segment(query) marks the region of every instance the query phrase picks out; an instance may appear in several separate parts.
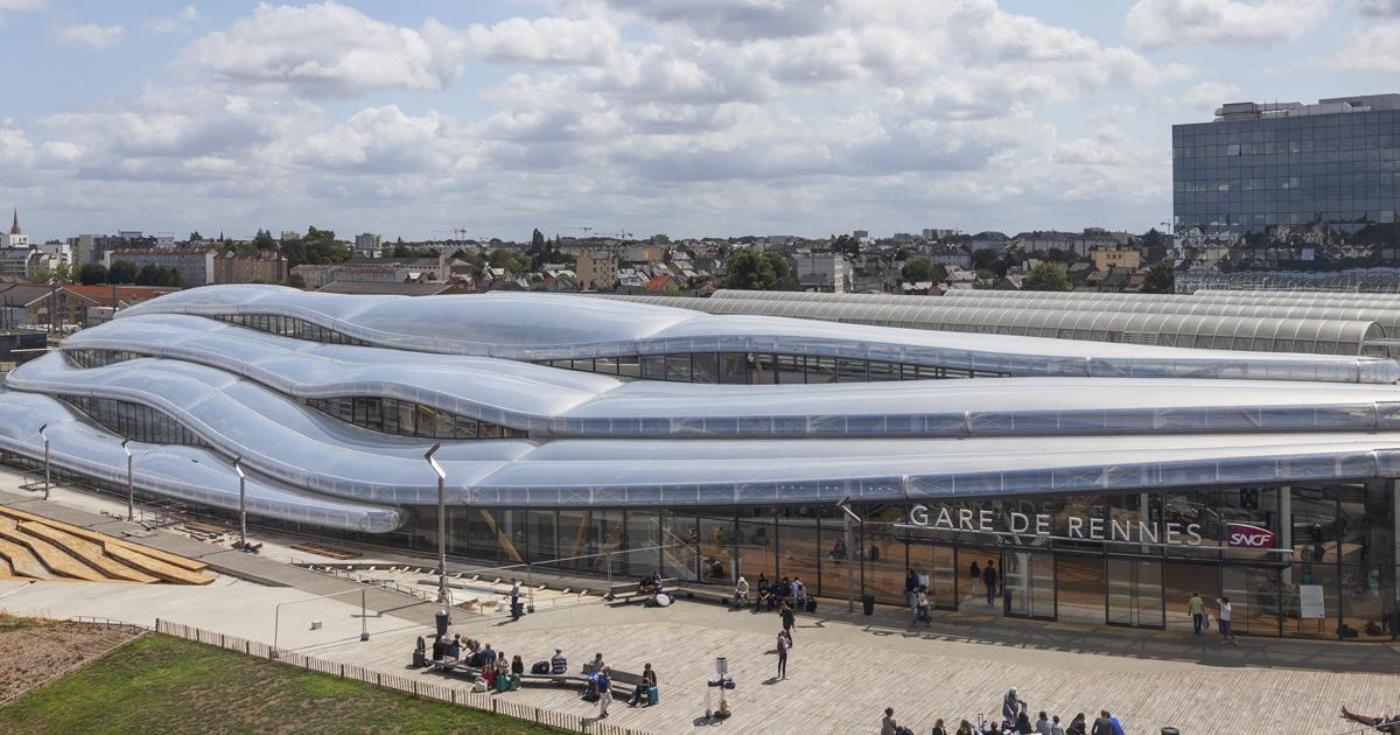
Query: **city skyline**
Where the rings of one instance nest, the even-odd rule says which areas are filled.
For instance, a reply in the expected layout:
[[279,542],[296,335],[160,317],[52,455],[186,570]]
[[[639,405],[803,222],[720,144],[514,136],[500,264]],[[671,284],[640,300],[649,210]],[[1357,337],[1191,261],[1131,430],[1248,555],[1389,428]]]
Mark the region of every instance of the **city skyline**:
[[445,239],[459,226],[475,237],[523,238],[533,226],[552,233],[665,232],[674,236],[915,231],[925,227],[1008,231],[1096,226],[1142,231],[1171,218],[1171,124],[1209,120],[1214,107],[1231,100],[1299,100],[1394,91],[1400,64],[1400,4],[1391,0],[1126,0],[1082,8],[1046,8],[1024,0],[946,3],[749,0],[477,3],[461,7],[437,3],[189,4],[0,0],[0,62],[10,71],[0,130],[0,210],[16,206],[33,241],[121,229],[247,237],[257,228],[333,227],[343,238],[365,230],[408,239]]

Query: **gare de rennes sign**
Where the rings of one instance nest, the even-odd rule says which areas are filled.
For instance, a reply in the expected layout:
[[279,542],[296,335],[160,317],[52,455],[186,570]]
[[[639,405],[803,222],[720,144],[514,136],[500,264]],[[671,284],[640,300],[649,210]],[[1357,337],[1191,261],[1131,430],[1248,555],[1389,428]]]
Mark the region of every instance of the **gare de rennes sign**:
[[[1058,536],[1053,534],[1054,515],[1043,513],[1030,514],[1014,511],[999,519],[997,513],[989,509],[951,508],[944,506],[934,509],[924,505],[915,505],[910,510],[908,518],[910,525],[923,528],[1003,535],[1032,535],[1063,540],[1119,542],[1164,545],[1199,546],[1202,542],[1200,523],[1161,522],[1118,520],[1070,515],[1063,518],[1066,535]],[[1227,545],[1238,548],[1273,548],[1275,540],[1275,534],[1268,529],[1248,524],[1231,522],[1224,525]]]

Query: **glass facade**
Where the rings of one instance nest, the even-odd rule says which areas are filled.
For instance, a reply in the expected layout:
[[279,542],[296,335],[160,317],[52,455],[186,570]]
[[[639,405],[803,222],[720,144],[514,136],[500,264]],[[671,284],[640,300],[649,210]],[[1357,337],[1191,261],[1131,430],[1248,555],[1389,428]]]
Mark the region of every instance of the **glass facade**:
[[1254,112],[1227,113],[1213,122],[1173,126],[1174,217],[1177,240],[1189,260],[1217,262],[1221,269],[1275,268],[1309,270],[1400,264],[1400,228],[1395,217],[1400,205],[1400,99],[1389,101],[1387,96],[1360,99],[1361,105],[1321,105],[1293,111]]
[[302,319],[275,314],[221,314],[213,317],[217,320],[276,335],[324,343],[367,346],[368,342],[354,338],[335,330],[324,327]]
[[106,398],[72,395],[61,395],[57,397],[95,422],[117,434],[134,441],[157,444],[175,444],[201,446],[206,445],[195,433],[187,429],[180,422],[160,411],[140,404]]
[[536,363],[558,368],[605,374],[636,379],[718,384],[815,384],[841,382],[868,382],[985,377],[1006,377],[1006,373],[918,365],[856,359],[783,354],[732,352],[698,352],[657,355],[606,357],[583,359],[540,360]]
[[[1198,592],[1214,616],[1216,597],[1230,598],[1237,634],[1352,640],[1394,640],[1397,634],[1395,489],[1392,481],[1330,485],[1199,489],[1133,494],[1051,496],[1001,500],[953,501],[925,506],[929,525],[911,524],[913,507],[904,504],[856,505],[861,521],[847,529],[843,515],[830,506],[722,507],[689,510],[449,509],[449,552],[512,565],[528,563],[601,575],[639,576],[662,568],[663,574],[728,587],[741,574],[750,582],[800,577],[814,594],[833,599],[871,594],[881,603],[904,604],[904,584],[911,569],[931,590],[935,608],[1073,623],[1191,631],[1188,598]],[[435,521],[429,508],[410,527],[411,543],[432,549]],[[983,576],[990,565],[998,580],[990,595]],[[954,527],[939,528],[934,520],[944,511]]]
[[451,439],[478,439],[523,438],[529,436],[526,431],[449,413],[422,404],[389,398],[355,396],[308,400],[307,405],[345,422],[376,431],[397,435]]
[[83,369],[94,368],[140,358],[148,356],[137,352],[94,349],[82,349],[78,350],[63,350],[61,353],[69,366]]

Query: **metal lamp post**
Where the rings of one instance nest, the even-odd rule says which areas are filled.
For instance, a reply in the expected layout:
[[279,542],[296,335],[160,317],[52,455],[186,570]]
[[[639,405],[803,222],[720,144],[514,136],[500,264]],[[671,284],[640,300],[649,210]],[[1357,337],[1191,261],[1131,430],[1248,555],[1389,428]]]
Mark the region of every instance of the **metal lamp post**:
[[448,599],[446,575],[446,533],[445,510],[445,472],[434,458],[435,453],[441,448],[441,443],[436,443],[425,453],[424,457],[437,478],[438,572],[439,579],[438,602],[445,603]]
[[43,424],[38,430],[39,435],[42,437],[44,446],[44,499],[48,500],[50,495],[51,473],[50,466],[50,443],[46,433],[47,424]]
[[234,459],[233,466],[239,480],[239,507],[240,529],[240,539],[238,548],[242,549],[246,549],[248,544],[247,535],[246,492],[246,476],[241,464],[241,456]]
[[128,507],[128,521],[134,521],[134,491],[133,468],[133,455],[128,446],[130,439],[123,439],[121,446],[126,455],[127,471]]
[[854,613],[853,578],[852,564],[860,557],[855,553],[856,549],[853,536],[853,523],[861,523],[861,519],[851,510],[848,504],[849,498],[844,498],[836,504],[843,513],[843,527],[844,539],[847,551],[846,566],[846,587],[848,606],[848,612]]

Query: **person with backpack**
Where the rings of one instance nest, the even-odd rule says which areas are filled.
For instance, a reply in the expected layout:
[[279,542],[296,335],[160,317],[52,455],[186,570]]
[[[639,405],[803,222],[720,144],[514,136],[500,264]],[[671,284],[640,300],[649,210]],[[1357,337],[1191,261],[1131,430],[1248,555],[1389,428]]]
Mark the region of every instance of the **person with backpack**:
[[790,647],[792,639],[791,631],[795,623],[795,614],[791,606],[786,602],[784,602],[779,612],[784,632],[787,636]]

